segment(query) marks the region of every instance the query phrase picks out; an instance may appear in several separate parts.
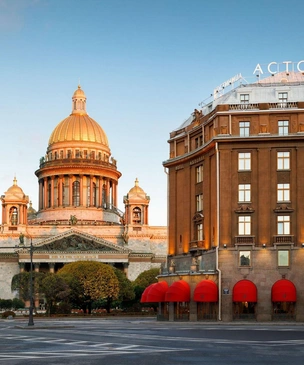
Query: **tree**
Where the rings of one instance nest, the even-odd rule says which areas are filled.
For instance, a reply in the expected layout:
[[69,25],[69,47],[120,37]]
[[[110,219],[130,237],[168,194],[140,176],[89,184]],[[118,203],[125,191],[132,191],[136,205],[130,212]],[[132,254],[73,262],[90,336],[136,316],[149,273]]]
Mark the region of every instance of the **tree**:
[[143,272],[133,281],[133,285],[135,294],[135,302],[139,304],[140,302],[141,296],[144,290],[150,285],[158,282],[157,277],[159,274],[159,268],[153,268]]
[[41,290],[45,297],[47,304],[47,314],[51,315],[53,308],[56,304],[56,303],[61,301],[67,299],[70,293],[70,289],[68,283],[64,279],[64,278],[58,275],[54,274],[47,274],[41,282]]
[[[18,291],[19,296],[19,300],[20,299],[25,302],[30,300],[30,273],[25,271],[15,275],[12,279],[11,286],[11,290],[14,291]],[[41,272],[33,272],[33,295],[34,297],[39,294],[40,294],[40,284],[45,275],[45,273]]]
[[120,270],[116,268],[114,268],[114,272],[119,282],[119,295],[117,299],[113,304],[116,306],[123,305],[124,302],[128,302],[134,300],[135,296],[134,288],[131,281],[127,278],[123,271]]
[[73,276],[78,282],[81,289],[80,294],[83,300],[82,308],[86,311],[87,307],[90,314],[91,310],[91,305],[94,300],[105,299],[109,302],[118,298],[119,292],[119,282],[113,268],[109,265],[97,262],[87,261],[80,261],[68,264],[58,271],[58,275],[66,275]]

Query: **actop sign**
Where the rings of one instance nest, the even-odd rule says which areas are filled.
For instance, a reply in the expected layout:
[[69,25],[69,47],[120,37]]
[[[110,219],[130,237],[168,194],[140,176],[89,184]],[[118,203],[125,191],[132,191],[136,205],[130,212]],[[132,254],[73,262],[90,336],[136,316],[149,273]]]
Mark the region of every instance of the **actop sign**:
[[[279,72],[283,72],[285,71],[287,73],[291,71],[295,71],[295,69],[299,72],[300,72],[304,73],[304,60],[298,61],[300,62],[285,61],[281,63],[274,62],[270,62],[267,67],[267,71],[271,74],[275,74]],[[261,64],[257,64],[253,72],[253,74],[264,74]]]

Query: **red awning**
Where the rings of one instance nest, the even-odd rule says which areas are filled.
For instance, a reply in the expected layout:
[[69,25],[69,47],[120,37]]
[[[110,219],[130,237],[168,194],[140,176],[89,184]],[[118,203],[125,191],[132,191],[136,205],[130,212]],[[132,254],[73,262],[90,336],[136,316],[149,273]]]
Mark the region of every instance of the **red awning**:
[[294,284],[290,281],[286,279],[281,279],[273,284],[271,294],[272,302],[296,302],[296,288]]
[[241,280],[235,284],[233,290],[233,302],[257,302],[257,289],[254,283],[248,280]]
[[165,301],[168,302],[190,302],[190,287],[188,283],[183,280],[179,280],[179,281],[174,282],[168,289],[165,296]]
[[165,295],[169,287],[167,282],[165,281],[161,281],[163,282],[159,282],[152,286],[148,292],[147,297],[147,302],[151,303],[158,302],[164,302],[165,300]]
[[193,300],[197,302],[218,302],[218,288],[215,282],[214,281],[207,279],[209,280],[203,280],[197,284],[195,289],[194,292]]
[[144,290],[144,292],[142,294],[140,302],[143,303],[148,303],[147,297],[149,292],[153,286],[157,284],[158,283],[154,283],[150,285]]

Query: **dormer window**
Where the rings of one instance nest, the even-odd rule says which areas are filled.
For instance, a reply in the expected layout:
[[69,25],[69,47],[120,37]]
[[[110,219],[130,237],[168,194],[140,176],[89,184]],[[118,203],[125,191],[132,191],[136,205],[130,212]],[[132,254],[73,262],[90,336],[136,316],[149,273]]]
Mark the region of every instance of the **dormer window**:
[[248,104],[249,102],[249,94],[240,94],[240,102],[243,104]]

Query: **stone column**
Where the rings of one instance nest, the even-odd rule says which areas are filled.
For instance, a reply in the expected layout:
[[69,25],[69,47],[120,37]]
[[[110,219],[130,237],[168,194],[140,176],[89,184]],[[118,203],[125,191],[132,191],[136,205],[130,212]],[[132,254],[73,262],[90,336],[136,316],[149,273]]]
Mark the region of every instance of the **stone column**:
[[54,176],[52,176],[51,179],[51,190],[50,194],[51,198],[51,206],[49,207],[54,207]]
[[83,180],[84,176],[83,175],[79,175],[80,179],[80,187],[79,185],[80,190],[79,195],[80,193],[80,198],[79,202],[80,206],[81,206],[85,205],[83,203],[84,194],[83,187]]
[[73,179],[73,175],[69,175],[69,206],[72,206],[73,200],[73,194],[72,187]]
[[48,263],[49,267],[49,271],[50,273],[54,273],[55,271],[55,263]]
[[43,209],[46,209],[47,205],[47,189],[48,191],[47,186],[47,179],[45,176],[44,181],[44,183],[43,196],[44,194],[43,199],[44,197],[43,202],[44,202],[43,205],[44,203]]

